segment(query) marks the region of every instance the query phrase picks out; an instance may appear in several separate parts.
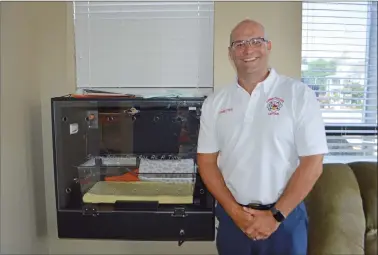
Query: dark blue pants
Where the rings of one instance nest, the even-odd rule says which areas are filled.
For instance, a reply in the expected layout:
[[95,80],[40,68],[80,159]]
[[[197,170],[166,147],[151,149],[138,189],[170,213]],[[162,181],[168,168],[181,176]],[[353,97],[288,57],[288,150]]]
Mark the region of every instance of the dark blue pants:
[[306,208],[303,202],[294,209],[285,220],[271,236],[264,240],[259,240],[255,241],[251,239],[246,235],[235,225],[233,221],[226,213],[222,207],[218,204],[216,208],[216,213],[219,223],[216,240],[216,244],[219,255],[307,255],[307,236],[308,220]]

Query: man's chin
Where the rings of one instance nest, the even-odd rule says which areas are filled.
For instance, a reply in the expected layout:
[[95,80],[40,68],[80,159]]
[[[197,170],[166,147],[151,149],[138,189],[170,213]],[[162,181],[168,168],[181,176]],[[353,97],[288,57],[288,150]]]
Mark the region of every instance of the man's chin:
[[259,73],[261,68],[255,67],[250,67],[246,68],[240,68],[238,69],[238,73],[242,74],[243,75],[253,75]]
[[241,70],[245,70],[247,72],[252,72],[250,71],[254,72],[256,70],[261,69],[261,64],[258,62],[257,61],[259,60],[252,62],[243,62],[239,65],[239,69]]

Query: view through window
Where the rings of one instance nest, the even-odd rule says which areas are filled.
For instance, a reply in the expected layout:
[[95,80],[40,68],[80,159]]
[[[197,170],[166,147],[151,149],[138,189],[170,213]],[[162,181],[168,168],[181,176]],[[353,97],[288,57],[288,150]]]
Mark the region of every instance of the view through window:
[[322,114],[326,125],[327,137],[330,152],[326,157],[325,162],[349,162],[359,160],[377,161],[377,2],[368,1],[346,2],[311,2],[305,1],[303,5],[302,32],[302,81],[307,84],[315,91],[321,106]]

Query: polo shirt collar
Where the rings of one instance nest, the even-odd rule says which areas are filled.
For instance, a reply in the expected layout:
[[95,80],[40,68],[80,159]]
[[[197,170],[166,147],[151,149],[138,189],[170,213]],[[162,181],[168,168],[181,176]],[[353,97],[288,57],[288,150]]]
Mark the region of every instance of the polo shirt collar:
[[[267,93],[271,87],[275,82],[278,75],[275,69],[273,68],[269,68],[269,74],[266,78],[266,79],[259,83],[257,86],[263,86],[264,93]],[[236,77],[236,87],[242,89],[243,89],[238,82],[238,77]]]

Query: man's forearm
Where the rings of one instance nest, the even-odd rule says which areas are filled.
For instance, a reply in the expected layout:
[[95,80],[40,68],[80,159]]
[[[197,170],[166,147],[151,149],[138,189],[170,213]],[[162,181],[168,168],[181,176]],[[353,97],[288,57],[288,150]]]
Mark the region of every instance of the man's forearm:
[[286,216],[301,202],[302,202],[312,189],[322,172],[323,156],[319,155],[315,156],[311,156],[304,158],[290,179],[283,193],[277,202],[275,206],[280,211]]
[[[199,166],[199,172],[204,183],[209,191],[218,202],[225,210],[229,215],[233,214],[236,210],[240,208],[239,204],[236,201],[232,194],[229,190],[226,185],[223,177],[216,163],[212,162],[207,162],[199,156],[198,164]],[[207,156],[202,156],[205,157]]]

